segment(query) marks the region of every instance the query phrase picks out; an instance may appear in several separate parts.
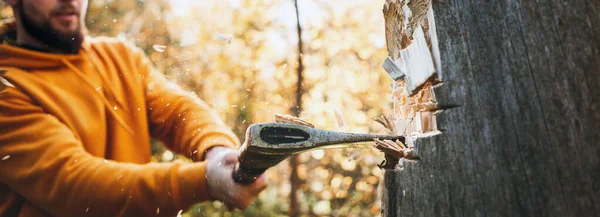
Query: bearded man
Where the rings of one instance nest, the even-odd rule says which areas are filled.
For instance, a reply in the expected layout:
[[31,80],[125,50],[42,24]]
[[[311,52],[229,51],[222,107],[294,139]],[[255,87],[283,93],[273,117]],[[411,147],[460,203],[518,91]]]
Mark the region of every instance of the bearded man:
[[[99,216],[172,216],[198,202],[220,200],[231,208],[245,209],[266,186],[266,179],[263,175],[251,184],[238,184],[232,180],[232,167],[237,163],[239,140],[207,104],[168,80],[153,68],[152,64],[139,48],[112,38],[86,36],[84,22],[88,0],[4,0],[12,8],[15,18],[0,25],[0,129],[0,216],[40,217]],[[170,150],[191,158],[194,162],[151,163],[150,138],[162,141]]]

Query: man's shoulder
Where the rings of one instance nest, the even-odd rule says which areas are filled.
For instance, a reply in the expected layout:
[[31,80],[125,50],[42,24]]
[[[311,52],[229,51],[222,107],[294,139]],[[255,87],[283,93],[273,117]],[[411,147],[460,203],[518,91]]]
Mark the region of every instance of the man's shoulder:
[[139,48],[131,42],[118,38],[114,37],[100,36],[86,36],[86,39],[92,48],[108,51],[115,51],[123,54],[127,53],[128,54],[139,52]]
[[114,46],[125,45],[132,44],[127,41],[116,37],[102,36],[86,36],[86,41],[93,45],[99,45]]

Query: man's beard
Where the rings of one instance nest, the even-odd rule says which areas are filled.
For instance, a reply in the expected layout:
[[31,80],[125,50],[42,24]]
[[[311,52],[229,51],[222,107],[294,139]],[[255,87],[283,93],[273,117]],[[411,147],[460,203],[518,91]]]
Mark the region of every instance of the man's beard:
[[37,39],[46,45],[48,49],[62,53],[77,54],[81,48],[84,36],[81,30],[81,23],[79,22],[75,31],[66,33],[55,30],[52,26],[49,19],[46,20],[42,23],[37,23],[26,15],[22,1],[19,4],[20,15],[20,19],[26,32],[33,37]]

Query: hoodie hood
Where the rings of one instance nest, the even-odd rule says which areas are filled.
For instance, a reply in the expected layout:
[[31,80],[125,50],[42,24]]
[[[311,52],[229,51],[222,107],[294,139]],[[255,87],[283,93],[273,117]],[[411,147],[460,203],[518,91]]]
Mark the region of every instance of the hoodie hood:
[[10,67],[32,69],[40,69],[61,67],[65,66],[64,62],[67,61],[73,63],[80,61],[83,57],[82,53],[89,48],[88,40],[84,40],[80,54],[61,54],[41,52],[28,49],[13,45],[7,41],[5,37],[8,33],[16,31],[16,24],[13,18],[0,23],[0,67]]
[[116,95],[112,89],[109,81],[104,72],[99,70],[96,65],[98,60],[94,61],[90,56],[96,56],[87,37],[83,42],[80,52],[77,54],[66,54],[50,53],[32,50],[13,45],[6,40],[6,34],[12,32],[16,31],[16,24],[14,20],[10,20],[0,24],[0,35],[2,42],[0,45],[0,70],[7,68],[13,68],[27,70],[37,70],[54,71],[55,69],[66,68],[75,73],[85,86],[94,90],[98,88],[94,84],[94,80],[88,73],[84,73],[79,67],[82,62],[87,62],[93,66],[99,81],[104,88],[103,92],[94,91],[94,96],[104,104],[109,114],[114,117],[115,121],[127,131],[131,133],[131,129],[121,115],[114,111],[113,105],[109,100],[114,101],[121,107],[123,107],[122,101]]

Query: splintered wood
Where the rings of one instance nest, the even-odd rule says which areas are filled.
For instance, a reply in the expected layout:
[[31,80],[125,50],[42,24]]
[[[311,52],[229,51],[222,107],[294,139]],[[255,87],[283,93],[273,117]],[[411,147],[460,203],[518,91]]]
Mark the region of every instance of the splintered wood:
[[289,115],[284,115],[274,114],[274,116],[275,122],[280,123],[284,123],[301,125],[309,127],[314,128],[314,126],[313,124],[306,121],[297,117],[296,117]]
[[410,145],[406,146],[401,142],[397,140],[396,141],[388,140],[384,140],[374,139],[375,143],[374,147],[381,151],[385,153],[385,160],[381,163],[377,165],[381,168],[389,169],[393,169],[398,164],[399,160],[404,158],[407,159],[417,159],[419,158],[413,155],[413,149],[415,148]]
[[397,65],[406,75],[404,80],[394,81],[393,85],[394,119],[393,134],[408,136],[437,131],[436,122],[434,112],[438,109],[432,85],[441,81],[438,74],[440,71],[437,44],[437,37],[435,31],[433,12],[431,8],[431,0],[387,0],[383,11],[386,22],[386,35],[388,41],[402,39],[402,46],[387,45],[392,46],[389,52]]
[[394,141],[390,140],[385,140],[375,139],[375,147],[380,150],[384,152],[393,156],[398,159],[403,158],[414,158],[416,157],[412,155],[413,149],[413,147],[409,146],[407,146],[400,141],[398,140]]
[[400,88],[403,82],[396,82],[393,94],[394,109],[393,118],[389,116],[382,116],[375,119],[375,121],[381,124],[393,134],[396,135],[413,136],[430,132],[437,131],[437,126],[435,116],[435,112],[439,109],[435,100],[435,96],[431,82],[426,82],[423,88],[416,94],[412,96],[407,96],[405,92]]
[[414,153],[414,138],[429,136],[433,133],[438,133],[435,114],[439,108],[436,101],[433,86],[441,82],[441,68],[437,38],[431,0],[386,0],[383,10],[385,21],[387,43],[389,56],[387,62],[384,61],[384,69],[391,75],[395,73],[403,76],[393,77],[393,113],[389,116],[383,116],[375,120],[391,131],[395,135],[401,135],[411,139],[404,141],[407,145],[400,141],[376,140],[374,147],[385,153],[386,160],[381,164],[385,169],[394,168],[400,159],[420,159]]
[[405,92],[399,87],[395,88],[393,93],[394,109],[394,116],[396,119],[394,126],[395,132],[398,135],[415,135],[435,131],[437,131],[437,126],[434,112],[435,113],[438,109],[432,85],[428,81],[421,90],[416,94],[412,96],[407,96]]
[[407,92],[407,95],[414,95],[420,90],[427,81],[438,81],[440,76],[439,52],[437,46],[437,36],[435,32],[434,19],[430,6],[431,0],[404,0],[398,1],[392,0],[388,0],[384,6],[384,17],[386,21],[386,37],[388,44],[388,52],[391,59],[404,76],[404,82],[403,89]]
[[431,5],[431,0],[387,0],[384,6],[383,12],[385,20],[386,34],[386,41],[388,45],[388,54],[390,59],[396,66],[399,70],[404,75],[402,88],[406,91],[409,96],[416,94],[423,86],[426,82],[431,81],[435,83],[440,82],[441,78],[441,67],[439,55],[438,43],[433,12]]
[[[392,169],[398,164],[399,160],[403,158],[408,159],[419,159],[412,154],[414,147],[411,145],[406,145],[398,140],[394,141],[390,140],[386,140],[374,139],[375,143],[373,146],[377,149],[381,151],[385,154],[385,159],[382,163],[378,165],[381,168]],[[375,121],[381,124],[393,134],[397,131],[395,129],[394,122],[387,116],[382,116],[375,119]]]

